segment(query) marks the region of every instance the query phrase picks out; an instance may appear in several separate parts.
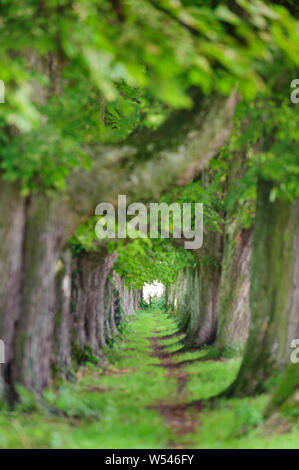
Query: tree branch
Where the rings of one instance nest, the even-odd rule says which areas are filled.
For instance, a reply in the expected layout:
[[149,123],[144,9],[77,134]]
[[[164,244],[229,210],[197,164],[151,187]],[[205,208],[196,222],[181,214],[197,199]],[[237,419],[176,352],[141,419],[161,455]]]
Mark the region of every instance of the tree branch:
[[235,91],[227,98],[216,95],[208,97],[198,97],[194,100],[195,104],[193,110],[175,112],[157,132],[144,131],[136,133],[120,144],[110,145],[99,145],[89,151],[93,153],[93,163],[90,171],[75,169],[70,177],[68,192],[75,210],[81,215],[86,214],[99,203],[105,201],[117,204],[117,194],[126,194],[129,200],[140,200],[144,202],[160,199],[161,195],[177,185],[184,185],[195,178],[202,170],[210,159],[218,152],[230,135],[234,110],[237,100]]

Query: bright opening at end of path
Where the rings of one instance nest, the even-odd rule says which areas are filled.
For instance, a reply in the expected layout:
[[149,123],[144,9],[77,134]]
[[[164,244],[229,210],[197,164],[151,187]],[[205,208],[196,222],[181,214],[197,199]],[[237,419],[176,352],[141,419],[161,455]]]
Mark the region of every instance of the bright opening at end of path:
[[154,283],[150,284],[145,283],[143,287],[143,299],[147,302],[148,302],[150,297],[156,296],[160,297],[163,295],[164,289],[164,285],[161,283],[157,281],[154,281]]

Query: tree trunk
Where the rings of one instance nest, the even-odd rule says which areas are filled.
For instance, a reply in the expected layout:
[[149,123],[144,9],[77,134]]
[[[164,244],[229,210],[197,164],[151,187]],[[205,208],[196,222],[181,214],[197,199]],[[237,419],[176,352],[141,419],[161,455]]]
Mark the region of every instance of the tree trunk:
[[117,295],[113,284],[110,279],[109,284],[109,316],[110,330],[113,337],[117,336],[119,333],[116,325],[115,310],[115,303],[117,302],[116,295]]
[[195,328],[189,332],[185,340],[187,347],[202,347],[200,346],[211,344],[215,339],[217,327],[218,311],[218,297],[220,277],[220,272],[219,267],[212,265],[207,266],[201,266],[199,276],[199,296],[198,315],[196,323],[197,325],[197,332]]
[[[221,265],[221,281],[220,283],[218,323],[217,336],[215,345],[221,350],[227,347],[237,347],[243,349],[248,338],[250,315],[249,297],[250,287],[250,267],[252,252],[252,228],[244,229],[244,213],[254,212],[253,201],[250,200],[242,201],[237,200],[234,204],[227,208],[227,212],[225,216],[225,228],[223,242],[223,255]],[[227,177],[226,197],[229,197],[236,192],[236,183],[246,175],[247,167],[247,159],[246,154],[236,153],[229,162],[229,167]]]
[[72,344],[77,346],[82,347],[87,343],[86,336],[86,326],[85,321],[88,296],[87,297],[88,288],[87,284],[89,280],[89,271],[83,269],[82,257],[78,257],[72,260],[72,277],[71,300],[71,314],[73,318],[72,324],[71,339]]
[[126,314],[123,309],[122,301],[123,295],[123,290],[124,284],[118,273],[114,271],[113,274],[112,278],[114,286],[114,295],[115,293],[114,300],[114,305],[115,317],[116,325],[119,325],[121,322],[126,320]]
[[14,340],[14,354],[11,373],[13,385],[21,384],[34,391],[39,392],[49,384],[51,359],[53,350],[53,338],[54,316],[56,301],[55,276],[55,269],[64,244],[66,240],[67,226],[67,207],[61,199],[40,194],[32,196],[27,210],[26,229],[24,248],[23,282],[21,315],[17,324]]
[[230,221],[228,219],[224,241],[224,250],[222,266],[219,301],[219,321],[216,341],[215,346],[222,350],[226,347],[244,347],[248,336],[250,317],[249,297],[250,285],[250,266],[252,250],[252,230],[240,229],[239,227],[238,220]]
[[56,278],[56,288],[57,298],[55,310],[55,321],[54,338],[55,342],[53,363],[60,375],[65,378],[68,374],[68,370],[71,362],[71,339],[70,335],[71,331],[71,320],[70,316],[71,298],[71,283],[72,263],[71,252],[68,250],[63,253],[60,259],[61,266],[58,266],[58,272]]
[[105,256],[103,263],[101,267],[100,276],[100,282],[98,288],[98,303],[97,326],[97,333],[98,337],[99,345],[101,349],[106,346],[105,331],[105,293],[107,280],[110,272],[118,256],[116,252]]
[[284,413],[293,414],[294,410],[298,415],[299,405],[299,368],[297,363],[295,364],[289,364],[283,376],[279,382],[273,393],[269,403],[265,411],[265,416],[268,417],[278,411]]
[[197,254],[198,285],[195,284],[195,295],[191,294],[197,304],[190,310],[194,313],[190,320],[185,342],[187,348],[198,347],[210,344],[215,340],[217,328],[218,316],[219,291],[221,272],[220,264],[221,254],[221,235],[217,233],[210,233],[205,244],[205,251]]
[[1,181],[0,202],[0,270],[1,274],[0,293],[0,339],[4,341],[5,347],[5,359],[6,363],[0,366],[0,393],[4,387],[5,381],[10,381],[11,362],[13,357],[13,351],[12,346],[16,323],[20,315],[22,299],[23,265],[24,242],[26,202],[19,194],[19,186]]
[[112,296],[112,289],[109,280],[108,281],[106,285],[105,298],[105,325],[106,335],[108,340],[112,340],[114,335],[111,326],[111,321],[110,316],[111,312]]
[[[120,317],[124,321],[129,317],[136,314],[135,309],[136,311],[136,305],[135,296],[137,291],[139,290],[127,288],[125,285],[125,280],[118,275],[115,271],[113,274],[113,282],[117,291],[119,295],[119,304],[116,308],[115,313],[116,311],[116,318]],[[139,299],[138,306],[139,306],[140,301]]]
[[272,186],[269,182],[260,180],[258,186],[257,212],[254,233],[253,252],[251,274],[251,290],[250,294],[251,320],[249,336],[242,365],[236,380],[226,393],[236,395],[253,394],[264,391],[265,381],[277,371],[281,371],[290,360],[291,340],[299,337],[299,286],[298,282],[299,274],[299,199],[294,203],[282,200],[270,202],[269,198]]
[[198,311],[199,297],[199,290],[198,273],[197,269],[190,268],[179,274],[176,282],[170,290],[169,295],[169,299],[172,303],[172,312],[176,317],[179,329],[179,332],[186,332],[192,328],[193,321]]
[[116,252],[110,255],[102,251],[98,253],[86,253],[79,256],[75,270],[73,274],[73,298],[72,302],[75,307],[73,333],[73,340],[75,344],[80,347],[88,346],[92,349],[93,353],[102,356],[101,349],[106,346],[105,333],[105,291],[108,276],[117,258]]

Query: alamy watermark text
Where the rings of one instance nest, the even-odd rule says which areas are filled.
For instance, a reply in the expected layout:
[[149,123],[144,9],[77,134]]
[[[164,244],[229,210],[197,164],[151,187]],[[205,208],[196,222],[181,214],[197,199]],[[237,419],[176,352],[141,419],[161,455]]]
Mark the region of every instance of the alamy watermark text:
[[[116,219],[115,209],[112,204],[106,202],[98,204],[95,210],[95,215],[101,216],[96,225],[95,229],[97,237],[101,239],[106,238],[147,238],[149,233],[149,238],[170,238],[170,236],[177,239],[184,238],[184,247],[187,249],[198,249],[202,246],[203,240],[203,203],[186,203],[180,204],[174,201],[172,204],[160,203],[150,203],[148,208],[145,204],[139,202],[131,203],[127,208],[127,202],[126,195],[118,195],[118,213]],[[127,220],[128,215],[131,219]]]

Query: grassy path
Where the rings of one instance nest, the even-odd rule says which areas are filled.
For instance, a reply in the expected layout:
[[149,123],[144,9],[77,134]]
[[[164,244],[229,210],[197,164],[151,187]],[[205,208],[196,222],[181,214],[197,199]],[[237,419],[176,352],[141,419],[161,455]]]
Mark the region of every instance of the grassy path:
[[151,342],[154,357],[160,358],[160,364],[156,365],[164,368],[167,377],[171,382],[174,378],[176,382],[176,392],[173,398],[167,397],[167,400],[159,400],[161,401],[152,407],[160,412],[164,418],[168,427],[173,431],[173,439],[168,443],[168,447],[173,448],[182,448],[193,447],[193,442],[188,438],[195,430],[199,424],[198,413],[202,407],[202,402],[186,402],[188,395],[186,393],[185,386],[189,378],[189,373],[182,369],[179,362],[176,361],[174,356],[170,350],[172,346],[180,348],[179,341],[180,337],[174,336],[172,345],[160,335],[164,332],[159,323],[156,330],[152,331],[155,335],[149,338]]
[[268,448],[275,447],[298,448],[298,428],[287,428],[284,422],[276,423],[272,426],[263,422],[261,413],[267,400],[267,396],[219,401],[212,407],[207,406],[205,399],[218,394],[232,381],[238,369],[241,360],[237,357],[224,359],[220,361],[197,361],[207,353],[207,350],[174,354],[180,347],[178,336],[167,336],[176,332],[176,324],[162,312],[142,311],[126,326],[112,348],[106,351],[108,359],[104,366],[89,364],[79,369],[73,382],[54,384],[45,394],[43,400],[38,400],[26,390],[21,390],[22,400],[15,411],[0,410],[0,448],[107,448],[114,449],[155,448]]

